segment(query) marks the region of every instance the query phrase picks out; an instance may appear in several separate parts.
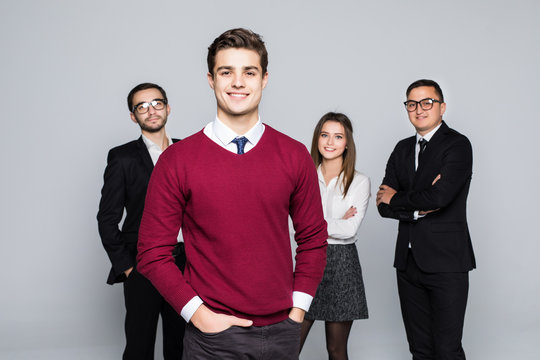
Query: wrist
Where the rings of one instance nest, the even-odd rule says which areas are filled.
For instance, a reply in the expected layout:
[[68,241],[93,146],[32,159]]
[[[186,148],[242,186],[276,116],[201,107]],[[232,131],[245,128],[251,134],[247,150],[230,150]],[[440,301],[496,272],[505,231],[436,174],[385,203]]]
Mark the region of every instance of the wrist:
[[201,324],[204,320],[203,320],[209,311],[209,309],[203,304],[201,304],[193,314],[190,319],[190,320],[196,328],[197,326]]
[[305,311],[299,308],[294,307],[290,310],[289,314],[289,318],[290,318],[294,321],[299,323],[303,322],[303,320],[305,315]]

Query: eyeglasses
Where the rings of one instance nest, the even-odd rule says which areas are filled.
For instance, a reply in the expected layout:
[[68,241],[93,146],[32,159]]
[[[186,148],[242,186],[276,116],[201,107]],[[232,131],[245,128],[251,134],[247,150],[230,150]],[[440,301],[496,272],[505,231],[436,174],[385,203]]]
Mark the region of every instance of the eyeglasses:
[[425,111],[432,109],[434,103],[442,103],[441,101],[434,99],[430,98],[426,98],[419,101],[411,100],[405,101],[404,104],[408,112],[412,112],[416,110],[417,109],[417,105],[420,104],[421,109]]
[[151,106],[156,110],[160,110],[164,109],[165,105],[167,104],[167,100],[163,99],[155,99],[149,102],[142,102],[134,106],[132,112],[136,112],[139,114],[144,114],[148,112],[149,111],[149,107]]

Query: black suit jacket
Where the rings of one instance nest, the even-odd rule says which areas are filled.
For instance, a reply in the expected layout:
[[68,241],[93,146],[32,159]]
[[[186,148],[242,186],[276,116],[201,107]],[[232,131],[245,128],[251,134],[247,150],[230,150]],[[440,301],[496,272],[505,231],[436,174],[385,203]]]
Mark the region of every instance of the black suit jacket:
[[[109,151],[106,168],[104,174],[104,183],[101,193],[102,195],[97,216],[99,233],[104,247],[112,264],[112,268],[106,283],[111,284],[125,280],[124,271],[135,265],[138,233],[143,212],[146,193],[150,177],[154,167],[151,157],[141,136],[136,140],[114,148]],[[126,214],[121,231],[119,226],[125,210]],[[172,141],[177,142],[178,138]]]
[[[397,191],[388,204],[381,203],[378,207],[379,213],[384,217],[399,219],[399,229],[395,252],[394,267],[405,271],[410,241],[413,255],[420,269],[426,272],[461,272],[468,271],[476,267],[466,216],[466,204],[472,173],[472,146],[465,136],[450,128],[443,122],[429,142],[423,154],[417,170],[415,172],[415,156],[416,136],[406,138],[397,144],[388,161],[383,182]],[[413,214],[415,210],[432,210],[440,209],[414,221]],[[439,173],[442,178],[432,186],[432,182]]]

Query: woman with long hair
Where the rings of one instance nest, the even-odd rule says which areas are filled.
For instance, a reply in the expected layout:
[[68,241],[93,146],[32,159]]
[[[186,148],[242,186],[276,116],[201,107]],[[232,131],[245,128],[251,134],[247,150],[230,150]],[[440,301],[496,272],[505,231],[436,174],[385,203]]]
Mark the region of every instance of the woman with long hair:
[[369,318],[360,263],[355,243],[358,238],[358,230],[365,214],[370,196],[370,179],[355,170],[356,152],[351,121],[345,114],[331,112],[324,115],[315,127],[311,149],[311,155],[317,168],[324,215],[327,224],[328,236],[327,263],[323,277],[311,305],[310,310],[306,313],[301,332],[301,349],[315,320],[325,320],[326,344],[330,360],[348,359],[347,344],[353,320]]

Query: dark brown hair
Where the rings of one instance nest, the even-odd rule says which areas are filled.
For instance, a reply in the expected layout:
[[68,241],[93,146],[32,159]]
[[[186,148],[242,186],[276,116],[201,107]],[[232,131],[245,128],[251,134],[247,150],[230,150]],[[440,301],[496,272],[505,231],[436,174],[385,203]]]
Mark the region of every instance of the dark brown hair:
[[409,86],[406,91],[406,95],[407,97],[414,88],[425,86],[430,87],[434,87],[435,91],[440,98],[439,100],[444,103],[444,99],[442,91],[438,83],[432,80],[425,79],[421,79],[414,82],[410,85]]
[[340,176],[342,173],[343,197],[345,197],[353,180],[355,174],[356,150],[354,141],[352,124],[349,118],[342,113],[328,112],[319,120],[314,130],[311,148],[311,156],[317,168],[322,162],[323,158],[318,149],[319,138],[324,124],[328,121],[333,121],[337,122],[343,126],[345,133],[346,147],[342,155],[343,160]]
[[133,110],[133,98],[135,94],[136,93],[143,90],[155,88],[156,89],[162,94],[162,98],[164,99],[167,104],[168,102],[167,96],[165,90],[158,85],[157,84],[149,83],[141,83],[133,88],[129,93],[127,97],[127,102],[129,110],[131,113]]
[[242,48],[255,51],[260,57],[260,63],[262,70],[262,77],[267,72],[268,60],[268,54],[264,43],[260,35],[244,28],[237,28],[226,31],[222,34],[209,46],[207,58],[208,70],[211,75],[214,76],[215,57],[218,51],[230,48]]

